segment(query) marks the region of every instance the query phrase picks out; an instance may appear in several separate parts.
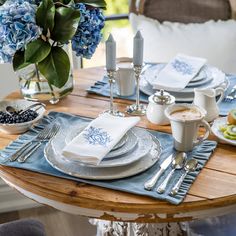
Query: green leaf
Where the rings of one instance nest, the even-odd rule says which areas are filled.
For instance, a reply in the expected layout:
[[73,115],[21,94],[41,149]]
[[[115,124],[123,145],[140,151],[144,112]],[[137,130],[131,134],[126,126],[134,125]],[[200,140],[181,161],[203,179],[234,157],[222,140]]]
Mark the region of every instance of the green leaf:
[[46,34],[47,34],[49,28],[50,33],[53,29],[54,25],[55,9],[55,6],[53,2],[53,0],[43,0],[40,4],[40,5],[37,10],[36,15],[36,21],[37,25],[41,26],[43,29],[43,33]]
[[105,0],[75,0],[76,3],[82,3],[95,7],[103,8],[104,9],[106,8],[106,4]]
[[14,56],[13,61],[13,67],[14,71],[20,70],[21,69],[31,64],[32,63],[29,63],[24,61],[24,51],[17,51]]
[[51,46],[49,42],[45,42],[45,41],[41,39],[38,39],[28,44],[26,49],[25,52],[25,62],[36,63],[40,62],[41,61],[47,57],[51,50]]
[[7,0],[0,0],[0,5],[3,5],[6,1]]
[[65,85],[69,77],[70,69],[70,63],[69,58],[67,54],[62,48],[58,47],[52,47],[50,54],[46,57],[43,61],[39,62],[38,66],[39,70],[42,74],[48,81],[50,84],[60,88]]
[[61,3],[65,5],[69,4],[75,1],[73,0],[53,0],[55,4],[56,3]]
[[67,4],[66,5],[70,3],[72,1],[70,0],[63,0],[63,4]]
[[64,7],[60,7],[56,9],[55,18],[55,23],[53,31],[51,33],[51,38],[55,41],[59,42],[64,43],[71,39],[74,35],[75,33],[79,22],[80,14],[79,10],[78,10],[71,8]]

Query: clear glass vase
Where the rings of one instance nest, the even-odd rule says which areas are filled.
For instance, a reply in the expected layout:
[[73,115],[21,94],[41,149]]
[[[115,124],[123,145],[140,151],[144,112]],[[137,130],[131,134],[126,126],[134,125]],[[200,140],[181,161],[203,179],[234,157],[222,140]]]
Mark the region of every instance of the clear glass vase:
[[30,65],[18,71],[17,74],[19,78],[19,82],[20,90],[22,95],[26,100],[37,101],[48,101],[52,104],[56,104],[59,100],[69,94],[73,91],[73,64],[71,47],[67,47],[67,52],[69,56],[70,60],[71,67],[69,77],[67,82],[62,88],[58,88],[49,84],[47,80],[39,71],[37,65],[33,64]]

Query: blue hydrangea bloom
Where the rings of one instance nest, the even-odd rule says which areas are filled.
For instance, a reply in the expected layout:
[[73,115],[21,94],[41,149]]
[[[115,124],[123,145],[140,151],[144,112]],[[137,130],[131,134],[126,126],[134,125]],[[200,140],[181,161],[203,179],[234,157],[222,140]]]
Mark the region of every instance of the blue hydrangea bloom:
[[76,53],[77,56],[82,56],[85,58],[90,59],[94,53],[102,37],[101,30],[104,26],[105,19],[101,9],[97,8],[93,8],[89,9],[83,4],[81,3],[77,3],[76,5],[75,3],[75,8],[80,10],[80,21],[76,32],[73,38],[72,39],[72,48]]
[[0,8],[0,62],[3,63],[11,62],[16,51],[21,49],[25,47],[28,43],[36,39],[40,36],[41,32],[40,27],[36,25],[35,15],[37,6],[34,4],[35,0],[7,0]]

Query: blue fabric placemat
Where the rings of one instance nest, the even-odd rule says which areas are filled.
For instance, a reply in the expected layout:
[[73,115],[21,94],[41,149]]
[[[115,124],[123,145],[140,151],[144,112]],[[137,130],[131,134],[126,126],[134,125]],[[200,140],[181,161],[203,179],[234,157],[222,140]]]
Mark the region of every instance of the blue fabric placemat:
[[[88,89],[86,90],[90,93],[94,93],[102,96],[109,97],[110,95],[110,88],[109,86],[107,77],[106,76],[100,81],[95,82],[95,84]],[[223,100],[219,105],[220,115],[222,116],[226,116],[230,110],[236,107],[236,99],[232,102],[226,102]],[[229,79],[230,83],[228,88],[225,94],[228,95],[234,85],[236,85],[236,76],[234,75],[228,75],[227,78]],[[124,96],[119,96],[116,91],[117,91],[115,87],[114,91],[115,89],[114,97],[117,98],[126,99],[135,101],[136,99],[136,95],[129,96],[123,97]],[[148,98],[149,96],[140,91],[140,101],[143,102],[147,103],[148,102]]]
[[[178,194],[174,197],[167,195],[183,171],[176,171],[173,177],[172,182],[168,187],[166,193],[161,195],[153,191],[146,191],[143,187],[144,182],[150,178],[160,168],[159,164],[173,152],[173,142],[172,137],[170,134],[154,131],[150,131],[153,135],[159,139],[162,147],[162,153],[159,161],[154,166],[142,173],[134,176],[117,180],[101,181],[95,181],[76,178],[60,172],[50,166],[44,157],[43,150],[44,152],[44,144],[23,164],[16,162],[6,162],[10,155],[23,145],[26,142],[34,137],[44,126],[53,121],[54,122],[59,122],[62,129],[68,130],[68,128],[83,122],[87,122],[91,119],[64,113],[54,112],[50,112],[49,115],[44,117],[39,125],[35,126],[35,128],[20,136],[17,140],[13,141],[10,145],[0,152],[0,164],[12,167],[20,168],[37,172],[68,179],[86,183],[116,190],[152,197],[154,198],[168,201],[174,204],[178,204],[182,202],[192,184],[202,168],[206,164],[217,144],[215,141],[205,141],[200,145],[195,148],[192,152],[188,153],[188,158],[195,157],[199,163],[198,168],[195,172],[189,173],[183,183]],[[159,180],[157,186],[161,183],[172,167],[170,167]]]

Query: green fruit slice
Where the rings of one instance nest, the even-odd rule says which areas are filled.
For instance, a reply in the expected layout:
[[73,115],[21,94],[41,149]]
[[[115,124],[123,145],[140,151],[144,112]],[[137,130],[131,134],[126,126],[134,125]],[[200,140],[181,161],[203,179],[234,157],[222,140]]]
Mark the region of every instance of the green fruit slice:
[[236,136],[236,125],[231,125],[229,126],[228,126],[226,130],[229,135],[232,136]]
[[217,128],[219,128],[219,131],[223,132],[227,130],[228,125],[224,124],[226,125],[221,125]]
[[223,134],[226,139],[235,140],[236,140],[236,136],[230,135],[226,130]]

